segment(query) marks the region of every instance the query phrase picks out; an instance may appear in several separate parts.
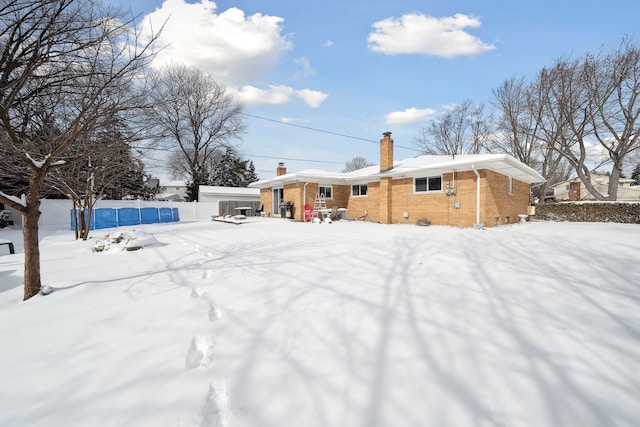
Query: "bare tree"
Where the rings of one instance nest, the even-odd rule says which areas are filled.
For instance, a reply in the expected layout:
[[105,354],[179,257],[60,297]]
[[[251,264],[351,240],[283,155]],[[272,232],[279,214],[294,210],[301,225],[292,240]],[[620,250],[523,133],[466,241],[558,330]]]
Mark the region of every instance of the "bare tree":
[[[47,177],[45,185],[50,187],[59,194],[65,195],[72,201],[74,212],[74,227],[76,239],[86,240],[89,236],[93,210],[97,201],[103,198],[111,198],[115,195],[119,200],[124,195],[123,191],[132,190],[139,195],[144,184],[141,164],[131,157],[131,148],[115,134],[107,133],[91,143],[90,154],[85,160],[71,163],[64,167],[54,169]],[[84,144],[78,144],[77,150],[85,151]]]
[[[618,186],[625,160],[640,148],[638,136],[640,129],[640,49],[631,38],[624,38],[618,49],[601,52],[597,55],[587,54],[578,60],[558,59],[551,68],[542,70],[539,79],[545,90],[545,126],[550,123],[560,129],[548,143],[569,162],[590,193],[598,200],[616,200]],[[590,176],[592,172],[605,164],[611,165],[607,194],[601,192],[591,183]],[[606,155],[603,163],[594,165],[592,151],[599,148]]]
[[361,156],[355,156],[350,160],[345,163],[345,166],[342,170],[342,172],[349,172],[357,170],[362,169],[369,166],[373,166],[374,164],[370,162],[365,158]]
[[534,105],[531,101],[524,78],[517,79],[512,77],[504,81],[500,86],[493,90],[494,104],[499,113],[496,125],[499,136],[492,141],[494,151],[498,151],[510,154],[529,166],[533,164],[536,157],[536,148],[538,128],[538,123]]
[[491,118],[487,115],[483,103],[475,107],[469,99],[456,106],[453,109],[443,112],[438,119],[430,122],[427,127],[422,128],[419,132],[419,136],[415,138],[414,144],[425,153],[435,155],[442,154],[454,156],[460,154],[477,154],[486,150],[492,134],[491,125]]
[[81,144],[91,139],[101,129],[107,128],[118,113],[139,106],[140,99],[132,89],[136,78],[151,58],[149,48],[154,40],[141,46],[131,30],[132,17],[126,21],[116,9],[102,7],[92,0],[0,0],[0,128],[4,136],[0,141],[28,172],[28,186],[23,200],[1,191],[0,200],[22,214],[25,256],[24,285],[24,300],[39,293],[41,286],[38,229],[40,199],[46,175],[55,169],[82,160],[91,154],[90,145],[84,146],[85,150],[69,149],[74,144]]
[[524,78],[508,78],[499,87],[493,90],[494,104],[499,114],[496,125],[497,135],[492,139],[491,151],[507,153],[540,172],[548,180],[532,189],[533,195],[543,201],[548,188],[555,183],[568,178],[568,162],[545,141],[554,140],[557,133],[560,129],[552,124],[543,125],[542,85],[537,81],[531,84],[527,84]]
[[245,131],[245,126],[242,120],[243,105],[234,100],[224,86],[200,70],[176,63],[172,63],[159,70],[152,78],[154,89],[151,93],[151,102],[153,106],[148,112],[150,120],[155,124],[155,141],[171,150],[178,152],[183,161],[176,162],[176,157],[172,155],[172,162],[176,168],[185,172],[191,188],[191,197],[197,197],[197,186],[203,184],[208,184],[209,170],[212,157],[216,155],[216,149],[229,145]]

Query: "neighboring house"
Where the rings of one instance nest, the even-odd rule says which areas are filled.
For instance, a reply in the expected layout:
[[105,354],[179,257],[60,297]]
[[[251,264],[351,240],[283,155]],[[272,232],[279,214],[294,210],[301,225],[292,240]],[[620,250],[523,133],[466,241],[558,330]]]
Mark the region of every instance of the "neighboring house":
[[166,181],[159,183],[158,190],[154,198],[155,200],[164,201],[185,201],[187,196],[187,184],[183,181]]
[[[210,214],[214,216],[231,214],[235,214],[243,212],[249,215],[256,215],[260,205],[260,190],[255,188],[224,187],[220,186],[205,186],[201,185],[199,188],[199,204],[210,204]],[[242,209],[242,207],[247,208],[251,209]]]
[[258,202],[260,201],[260,190],[256,188],[222,187],[224,186],[207,186],[201,185],[199,188],[199,202],[237,201]]
[[304,205],[314,206],[317,194],[325,194],[327,207],[347,208],[347,217],[383,223],[416,223],[417,219],[426,218],[433,224],[466,227],[492,226],[517,221],[520,214],[527,214],[529,202],[531,184],[544,182],[544,178],[534,170],[511,156],[503,154],[459,155],[454,157],[428,155],[397,161],[393,161],[393,140],[387,131],[380,143],[380,165],[344,173],[315,170],[307,170],[295,173],[287,173],[283,163],[279,164],[276,177],[251,183],[249,187],[260,188],[260,200],[266,212],[273,216],[281,216],[280,203],[288,201],[294,204],[292,215],[295,220],[304,220]]
[[[560,182],[552,186],[555,201],[594,201],[596,199],[589,191],[581,180],[577,177],[570,180]],[[619,181],[619,186],[617,194],[617,201],[640,201],[640,186],[633,186],[634,179],[621,178]],[[602,194],[608,194],[609,176],[604,174],[599,174],[591,173],[590,180],[595,189]]]

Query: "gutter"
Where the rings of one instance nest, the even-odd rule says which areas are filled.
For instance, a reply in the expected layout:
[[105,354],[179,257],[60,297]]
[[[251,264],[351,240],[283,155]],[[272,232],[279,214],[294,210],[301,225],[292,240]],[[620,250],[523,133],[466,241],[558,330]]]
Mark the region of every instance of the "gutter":
[[304,183],[303,190],[303,208],[302,206],[303,213],[302,217],[304,222],[306,222],[305,217],[304,208],[305,210],[304,206],[306,203],[306,187],[309,183],[308,181]]

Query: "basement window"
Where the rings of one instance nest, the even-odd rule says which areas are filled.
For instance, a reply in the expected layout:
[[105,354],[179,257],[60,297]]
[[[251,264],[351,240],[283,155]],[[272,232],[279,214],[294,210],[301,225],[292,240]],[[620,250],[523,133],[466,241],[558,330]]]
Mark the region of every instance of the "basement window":
[[325,199],[332,199],[332,186],[319,186],[319,193],[321,196],[324,195]]
[[367,194],[368,189],[368,185],[366,184],[359,184],[355,185],[352,185],[352,196],[366,196]]
[[442,192],[442,176],[432,176],[430,177],[422,177],[414,179],[414,192],[418,193],[423,192]]

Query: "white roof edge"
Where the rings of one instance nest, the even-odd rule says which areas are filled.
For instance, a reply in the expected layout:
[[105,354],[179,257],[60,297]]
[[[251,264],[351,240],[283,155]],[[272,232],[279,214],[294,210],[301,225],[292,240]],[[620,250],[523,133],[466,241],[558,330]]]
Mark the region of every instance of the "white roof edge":
[[[511,176],[529,184],[547,181],[544,177],[532,168],[521,162],[511,155],[505,154],[488,154],[478,158],[472,158],[454,159],[449,161],[431,165],[428,167],[418,167],[403,169],[395,169],[384,174],[387,176],[412,175],[423,171],[448,169],[446,170],[460,169],[464,170],[481,169],[489,169],[505,175]],[[524,173],[525,177],[521,174],[516,174],[494,167],[499,161]]]
[[206,194],[224,193],[229,194],[246,194],[251,195],[256,194],[256,190],[260,190],[258,188],[240,187],[211,186],[207,185],[199,185],[199,192]]
[[[472,158],[453,159],[447,161],[422,167],[409,167],[405,168],[399,167],[383,173],[378,172],[365,175],[356,175],[338,172],[311,171],[307,172],[290,173],[272,178],[251,183],[248,187],[261,188],[267,188],[278,184],[282,185],[297,182],[317,182],[331,184],[346,184],[354,182],[376,181],[383,177],[394,177],[404,175],[413,175],[422,171],[437,170],[450,170],[457,169],[470,170],[474,167],[478,169],[489,169],[510,176],[530,184],[547,181],[536,171],[509,154],[487,154]],[[507,168],[499,168],[500,163]],[[402,163],[397,161],[393,164]]]

